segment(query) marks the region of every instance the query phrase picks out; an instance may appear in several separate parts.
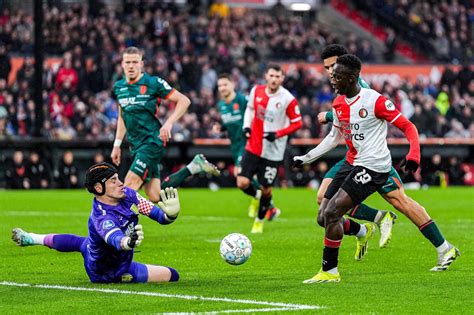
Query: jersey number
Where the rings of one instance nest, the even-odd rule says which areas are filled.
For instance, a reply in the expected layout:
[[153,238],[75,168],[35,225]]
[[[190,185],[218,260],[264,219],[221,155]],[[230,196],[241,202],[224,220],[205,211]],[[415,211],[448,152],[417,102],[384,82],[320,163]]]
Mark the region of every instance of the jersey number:
[[272,183],[275,178],[277,174],[277,168],[272,167],[268,166],[266,166],[264,176],[267,181],[267,182]]
[[366,184],[372,180],[371,175],[367,173],[365,169],[363,169],[363,170],[357,173],[356,174],[353,179],[354,179],[355,182],[359,183]]

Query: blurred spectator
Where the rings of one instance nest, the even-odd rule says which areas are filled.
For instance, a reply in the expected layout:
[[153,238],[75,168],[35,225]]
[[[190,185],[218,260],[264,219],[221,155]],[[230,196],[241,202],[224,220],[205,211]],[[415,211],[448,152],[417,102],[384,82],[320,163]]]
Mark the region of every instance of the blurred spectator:
[[449,157],[447,169],[448,181],[449,185],[463,185],[464,183],[464,177],[465,173],[461,166],[461,164],[455,156]]
[[6,169],[7,188],[16,189],[29,189],[30,187],[29,183],[26,177],[27,167],[26,169],[26,164],[24,160],[24,156],[22,151],[16,150],[13,155],[13,159],[10,165]]
[[50,172],[49,168],[44,161],[40,160],[40,157],[38,153],[34,151],[30,152],[29,161],[27,165],[26,176],[31,188],[35,189],[40,188],[50,188],[50,175],[49,177]]
[[56,181],[58,184],[59,188],[78,188],[78,172],[76,167],[74,163],[74,156],[72,151],[65,151],[63,155],[63,159],[62,159],[56,172]]
[[1,44],[0,45],[0,79],[2,79],[6,81],[8,81],[9,74],[11,69],[11,61],[6,49],[5,45]]
[[446,186],[446,175],[444,166],[442,164],[442,159],[440,154],[436,154],[432,156],[430,161],[423,166],[422,171],[422,183],[431,186]]
[[209,16],[212,17],[217,17],[226,18],[228,17],[230,13],[230,9],[228,5],[222,0],[214,0],[214,1],[209,8]]

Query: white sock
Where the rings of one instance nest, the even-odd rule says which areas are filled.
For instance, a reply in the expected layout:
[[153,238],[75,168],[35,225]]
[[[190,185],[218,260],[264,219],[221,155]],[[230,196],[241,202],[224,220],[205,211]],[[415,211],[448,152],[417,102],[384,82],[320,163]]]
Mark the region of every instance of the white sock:
[[46,236],[46,235],[31,233],[27,233],[32,237],[34,244],[39,245],[44,245],[44,240]]
[[197,174],[201,172],[201,167],[197,164],[192,161],[187,165],[186,166],[192,175]]
[[260,200],[262,195],[262,191],[261,190],[257,190],[257,192],[254,198],[255,199]]
[[441,254],[445,252],[449,249],[449,243],[445,240],[441,245],[436,248],[436,249],[439,255],[440,254]]
[[367,227],[363,224],[360,225],[360,229],[359,231],[356,235],[356,237],[361,238],[359,237],[364,237],[367,233]]
[[338,273],[338,267],[335,267],[327,271],[329,273],[334,275]]
[[374,223],[379,224],[380,224],[381,219],[385,216],[386,212],[387,211],[384,211],[378,210],[378,212],[374,220]]

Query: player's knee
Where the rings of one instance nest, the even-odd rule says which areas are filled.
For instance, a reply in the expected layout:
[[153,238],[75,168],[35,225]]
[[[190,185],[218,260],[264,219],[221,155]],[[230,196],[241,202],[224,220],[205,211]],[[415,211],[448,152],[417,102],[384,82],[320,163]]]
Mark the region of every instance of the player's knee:
[[318,214],[317,218],[317,222],[319,226],[324,227],[325,227],[325,219],[323,214]]
[[266,197],[270,197],[272,194],[272,188],[270,187],[262,187],[262,196]]
[[327,224],[335,223],[339,220],[341,216],[339,216],[336,208],[335,207],[331,207],[327,209],[326,210],[324,214],[324,223]]
[[150,202],[154,203],[158,203],[160,200],[160,196],[155,194],[151,194],[147,196],[149,197],[148,198]]
[[250,180],[247,178],[240,176],[238,176],[237,179],[237,187],[240,189],[244,189],[248,188],[250,184]]

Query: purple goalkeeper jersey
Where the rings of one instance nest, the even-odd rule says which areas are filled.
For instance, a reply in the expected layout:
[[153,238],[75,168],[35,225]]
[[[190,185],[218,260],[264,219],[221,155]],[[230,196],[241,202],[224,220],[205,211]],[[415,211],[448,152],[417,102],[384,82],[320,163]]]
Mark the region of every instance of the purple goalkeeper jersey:
[[120,240],[125,236],[130,236],[138,222],[138,214],[131,209],[139,204],[137,193],[126,186],[123,190],[126,196],[121,200],[119,204],[114,206],[101,203],[94,198],[91,214],[88,223],[89,235],[86,243],[86,247],[83,252],[84,258],[84,264],[87,272],[92,281],[97,282],[120,282],[122,276],[129,268],[133,258],[133,250],[126,251],[121,249],[120,244]]

